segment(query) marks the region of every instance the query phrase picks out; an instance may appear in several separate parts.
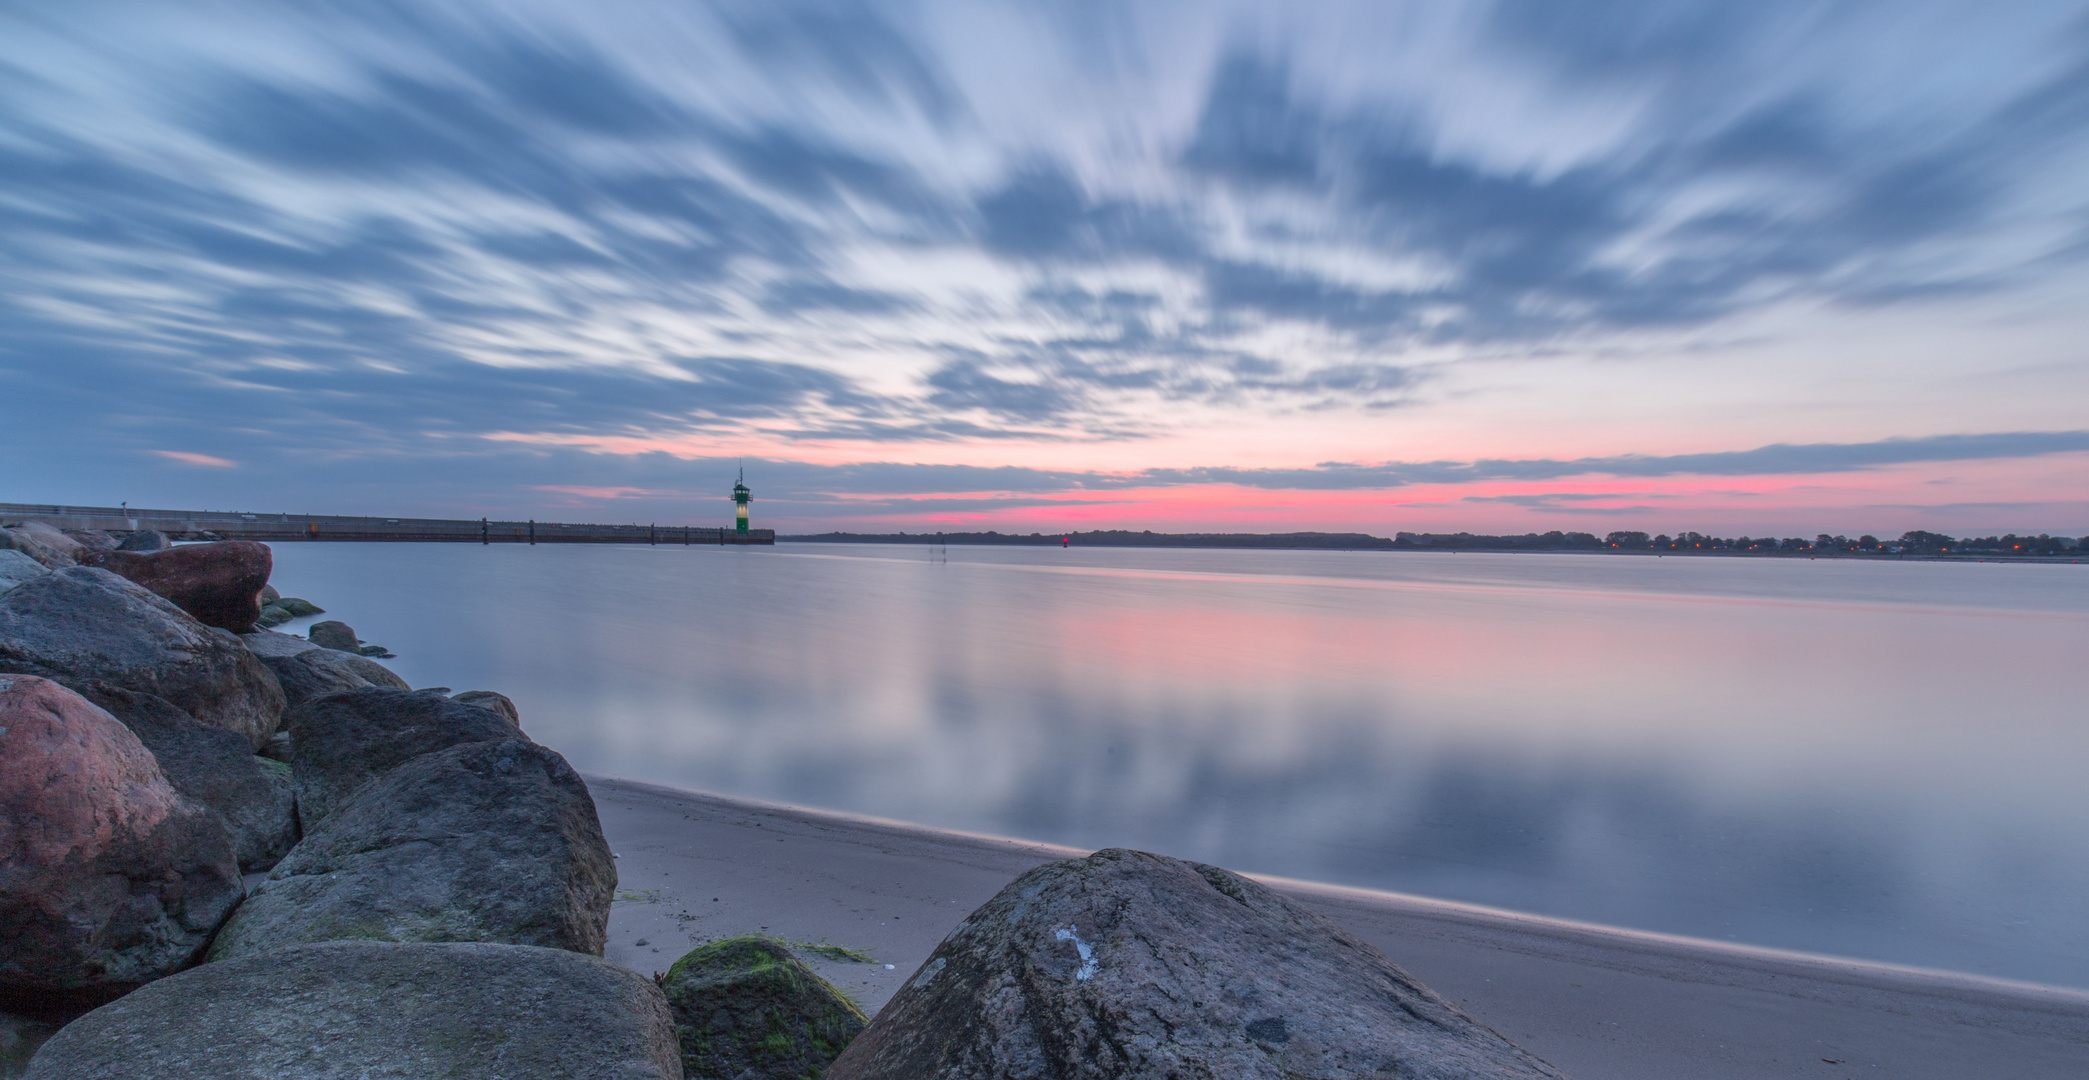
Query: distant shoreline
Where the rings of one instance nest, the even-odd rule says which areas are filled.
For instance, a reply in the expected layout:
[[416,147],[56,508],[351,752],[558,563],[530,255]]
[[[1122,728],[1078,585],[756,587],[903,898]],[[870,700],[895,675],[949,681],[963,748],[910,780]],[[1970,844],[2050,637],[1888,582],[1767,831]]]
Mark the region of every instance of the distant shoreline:
[[[1586,533],[1505,535],[1400,533],[1391,539],[1359,533],[1163,533],[1110,530],[1106,531],[1003,534],[998,532],[896,533],[836,533],[777,535],[777,543],[829,543],[1041,547],[1062,546],[1181,549],[1379,551],[1458,553],[1488,552],[1642,556],[1757,557],[1788,559],[1832,558],[1871,561],[1903,560],[1973,562],[2080,563],[2089,550],[2072,538],[2059,538],[2070,546],[2036,553],[2007,550],[2001,547],[1969,547],[1958,550],[1902,550],[1874,541],[1869,548],[1807,547],[1739,547],[1734,540],[1698,537],[1699,546],[1616,546]],[[2026,537],[2025,542],[2051,539]]]

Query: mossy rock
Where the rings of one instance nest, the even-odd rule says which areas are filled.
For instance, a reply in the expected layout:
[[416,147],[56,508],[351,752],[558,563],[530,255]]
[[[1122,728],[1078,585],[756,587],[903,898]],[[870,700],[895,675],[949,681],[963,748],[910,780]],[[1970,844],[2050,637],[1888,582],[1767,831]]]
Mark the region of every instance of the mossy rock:
[[757,936],[741,936],[701,946],[678,960],[661,981],[676,1025],[687,1080],[810,1080],[817,1078],[869,1020],[854,1003],[790,952],[785,943]]
[[282,609],[292,618],[312,616],[325,613],[324,609],[305,599],[293,597],[286,597],[270,602],[268,606]]

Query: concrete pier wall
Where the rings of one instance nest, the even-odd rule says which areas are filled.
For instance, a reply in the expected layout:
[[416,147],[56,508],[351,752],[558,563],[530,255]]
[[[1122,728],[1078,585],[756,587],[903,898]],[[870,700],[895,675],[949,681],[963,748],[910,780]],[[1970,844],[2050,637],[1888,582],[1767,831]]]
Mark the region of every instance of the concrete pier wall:
[[495,543],[599,543],[677,545],[774,544],[775,530],[753,528],[743,537],[731,529],[665,525],[617,525],[491,520],[394,518],[201,511],[11,503],[0,503],[0,525],[35,520],[63,529],[100,530],[118,533],[151,529],[177,540],[246,539],[266,542],[340,541]]

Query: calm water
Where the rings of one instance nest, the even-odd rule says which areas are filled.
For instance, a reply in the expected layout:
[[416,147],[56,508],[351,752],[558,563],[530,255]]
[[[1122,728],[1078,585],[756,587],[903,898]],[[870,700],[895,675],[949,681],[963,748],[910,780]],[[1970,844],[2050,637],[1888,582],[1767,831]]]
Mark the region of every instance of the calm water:
[[1086,847],[1129,845],[1256,871],[1419,893],[1610,924],[2089,987],[2089,722],[2089,567],[1561,556],[953,548],[937,563],[922,548],[791,545],[768,549],[281,544],[275,581],[401,654],[393,664],[412,684],[501,689],[518,701],[527,731],[585,770]]

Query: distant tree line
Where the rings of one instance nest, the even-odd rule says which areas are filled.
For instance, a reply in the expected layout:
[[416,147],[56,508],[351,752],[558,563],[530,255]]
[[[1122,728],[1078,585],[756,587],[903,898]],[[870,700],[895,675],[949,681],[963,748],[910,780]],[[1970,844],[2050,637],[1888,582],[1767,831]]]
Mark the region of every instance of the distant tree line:
[[1592,533],[1554,531],[1513,535],[1400,532],[1390,539],[1359,533],[1304,532],[1265,534],[1209,533],[1158,533],[1150,531],[1099,530],[1061,533],[1002,534],[996,531],[933,533],[829,533],[778,537],[785,542],[875,543],[1035,546],[1077,545],[1082,546],[1264,549],[1650,552],[1758,554],[2053,556],[2089,553],[2089,538],[2005,535],[1980,538],[1957,538],[1920,530],[1910,531],[1895,540],[1822,534],[1812,539],[1738,536],[1729,539],[1688,531],[1673,535],[1618,530],[1599,538]]
[[1818,534],[1814,539],[1740,536],[1730,539],[1690,532],[1649,537],[1646,532],[1620,531],[1607,534],[1601,546],[1611,550],[1700,551],[1836,554],[1918,554],[1923,555],[1982,554],[2030,556],[2076,554],[2089,549],[2089,537],[2019,536],[2012,534],[1982,538],[1961,538],[1915,529],[1895,540],[1883,541],[1869,534],[1852,539],[1841,535]]

